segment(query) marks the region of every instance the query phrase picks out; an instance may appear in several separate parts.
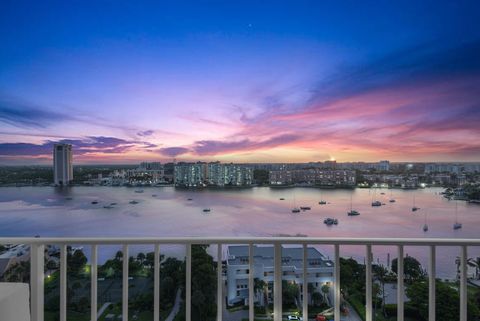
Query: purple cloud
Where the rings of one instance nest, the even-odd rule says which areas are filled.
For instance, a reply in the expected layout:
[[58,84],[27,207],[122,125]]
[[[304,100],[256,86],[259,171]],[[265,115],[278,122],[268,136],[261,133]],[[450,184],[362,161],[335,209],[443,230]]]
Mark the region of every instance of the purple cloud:
[[95,152],[109,154],[118,153],[122,153],[134,148],[149,149],[157,145],[146,142],[136,141],[130,141],[114,137],[96,136],[90,136],[83,139],[67,139],[56,141],[47,141],[41,144],[21,143],[6,143],[0,144],[0,156],[34,156],[47,155],[52,153],[52,148],[55,143],[64,143],[71,144],[73,147],[75,155],[83,155]]
[[44,128],[53,123],[61,121],[72,120],[75,118],[62,113],[54,112],[46,110],[37,106],[27,104],[3,98],[0,98],[0,122],[19,127],[25,127]]
[[159,151],[162,155],[172,157],[176,157],[176,156],[184,154],[190,152],[190,149],[183,147],[166,147],[168,148],[163,148],[159,149]]
[[153,135],[156,132],[153,130],[147,130],[143,131],[139,131],[137,134],[138,136],[145,137]]
[[267,148],[272,148],[294,142],[300,139],[301,136],[290,134],[276,136],[262,141],[253,141],[249,139],[245,139],[238,141],[228,141],[206,140],[195,142],[193,149],[194,152],[199,155],[211,155],[225,153],[243,151],[252,151]]

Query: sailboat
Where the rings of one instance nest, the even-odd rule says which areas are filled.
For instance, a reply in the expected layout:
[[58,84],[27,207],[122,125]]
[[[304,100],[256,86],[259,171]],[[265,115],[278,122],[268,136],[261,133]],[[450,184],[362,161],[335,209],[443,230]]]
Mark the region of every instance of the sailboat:
[[[324,200],[320,200],[319,203],[320,205],[324,205],[328,203]],[[321,189],[320,191],[320,199],[321,197]]]
[[391,190],[389,202],[392,203],[396,202],[396,201],[393,197],[393,191]]
[[415,206],[415,194],[413,194],[413,206],[411,210],[413,211],[411,212],[414,212],[418,210],[419,210],[419,208]]
[[358,211],[354,210],[353,209],[353,191],[351,194],[351,206],[350,211],[346,214],[349,216],[357,216],[361,214]]
[[424,218],[424,222],[423,231],[426,232],[427,232],[429,228],[427,222],[427,213],[425,210]]
[[295,192],[294,194],[293,200],[294,202],[294,206],[292,210],[292,213],[300,213],[301,210],[297,207],[296,206],[296,201]]
[[374,196],[373,196],[372,197],[372,201],[371,206],[380,206],[383,204],[380,201],[376,200],[374,202],[374,197],[375,195],[376,197],[376,190],[375,188]]
[[460,229],[462,228],[462,224],[458,222],[458,203],[457,205],[458,201],[456,199],[455,202],[455,222],[453,226],[454,231],[455,230]]

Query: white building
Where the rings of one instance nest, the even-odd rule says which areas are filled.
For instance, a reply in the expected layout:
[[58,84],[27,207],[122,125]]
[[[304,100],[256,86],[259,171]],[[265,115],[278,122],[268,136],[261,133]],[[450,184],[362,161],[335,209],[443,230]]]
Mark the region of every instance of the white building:
[[71,183],[73,179],[73,171],[72,156],[73,158],[72,149],[72,145],[68,144],[54,144],[53,155],[54,179],[54,185],[67,185]]
[[[248,303],[248,292],[249,262],[248,246],[228,246],[227,269],[227,303],[230,305],[240,302],[244,302]],[[307,258],[307,277],[308,283],[312,285],[315,292],[320,292],[322,286],[326,284],[330,286],[330,292],[329,297],[332,298],[334,277],[333,278],[334,269],[333,262],[328,259],[313,247],[309,247]],[[299,292],[298,297],[302,302],[303,270],[303,247],[282,247],[282,280],[295,283],[299,285]],[[267,283],[268,287],[268,301],[271,302],[273,295],[272,291],[274,279],[274,246],[254,246],[254,258],[253,271],[254,277]],[[262,293],[255,293],[254,303],[265,304]],[[310,303],[310,297],[308,299]]]

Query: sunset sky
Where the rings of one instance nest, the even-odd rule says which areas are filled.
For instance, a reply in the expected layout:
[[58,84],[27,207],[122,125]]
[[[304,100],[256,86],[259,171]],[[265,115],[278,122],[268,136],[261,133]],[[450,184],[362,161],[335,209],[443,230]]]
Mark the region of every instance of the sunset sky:
[[339,161],[480,161],[480,1],[474,1],[242,1],[129,1],[6,1],[0,3],[0,164],[46,164],[51,162],[52,143],[62,141],[74,144],[74,163],[136,163],[141,161],[210,160],[241,162],[305,162],[332,159]]

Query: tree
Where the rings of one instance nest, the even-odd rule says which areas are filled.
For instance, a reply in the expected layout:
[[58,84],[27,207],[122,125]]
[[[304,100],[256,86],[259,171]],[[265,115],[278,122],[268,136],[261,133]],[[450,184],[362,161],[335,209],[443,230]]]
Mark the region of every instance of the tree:
[[74,251],[72,251],[71,247],[68,247],[67,252],[67,272],[72,275],[78,275],[84,268],[88,260],[83,251],[78,249]]
[[316,291],[311,294],[312,304],[315,306],[319,306],[322,301],[323,296],[322,295],[322,294]]
[[388,271],[386,267],[382,265],[374,265],[373,268],[373,272],[375,276],[380,283],[381,289],[380,291],[382,295],[382,312],[384,316],[386,316],[385,303],[385,287],[386,279],[388,275]]
[[[407,282],[411,284],[412,282],[424,279],[426,275],[425,271],[423,270],[419,261],[414,258],[410,256],[406,256],[404,259],[404,276]],[[396,258],[392,260],[392,270],[398,275],[397,271],[398,265],[398,259]],[[397,276],[400,277],[402,276]]]
[[330,290],[330,288],[328,284],[324,284],[323,286],[322,284],[321,291],[323,295],[323,299],[326,304],[328,302],[328,298],[327,295],[329,294]]
[[295,283],[288,282],[284,280],[282,282],[282,294],[283,302],[287,305],[295,305],[296,303],[297,296],[299,292],[299,286]]
[[[461,261],[460,257],[457,256],[455,260],[455,262],[457,270],[457,279],[460,279],[460,269]],[[467,261],[467,265],[471,267],[475,267],[477,271],[478,270],[478,266],[476,260],[473,258],[468,258]],[[476,258],[479,259],[480,259],[480,258]]]
[[258,278],[254,278],[254,289],[255,293],[262,293],[263,297],[262,302],[265,304],[267,302],[268,292],[268,283]]
[[141,252],[137,254],[137,258],[136,259],[139,263],[143,265],[146,258],[146,255],[143,253]]
[[[436,283],[436,315],[441,317],[442,320],[458,320],[459,314],[459,293],[455,288],[448,284],[437,280]],[[424,320],[428,320],[428,282],[424,281],[420,281],[412,284],[407,287],[406,292],[407,296],[411,299],[407,304],[412,308],[417,311],[420,317]],[[477,304],[474,298],[469,297],[467,310],[468,312],[468,320],[475,320],[480,316],[480,312]]]
[[4,272],[3,279],[7,282],[16,282],[29,283],[30,273],[30,262],[28,261],[21,261],[11,266]]
[[192,248],[192,266],[196,266],[192,271],[192,321],[201,321],[214,319],[216,314],[216,305],[215,301],[216,289],[216,266],[212,256],[209,255],[206,250],[209,247],[206,245],[194,245]]
[[260,185],[264,185],[269,183],[269,171],[260,169],[255,169],[253,173],[253,177],[256,182]]
[[357,292],[361,295],[365,294],[364,287],[365,285],[363,280],[365,280],[365,266],[360,264],[352,258],[344,259],[346,258],[340,258],[340,275],[342,291],[347,295],[350,293]]

